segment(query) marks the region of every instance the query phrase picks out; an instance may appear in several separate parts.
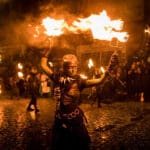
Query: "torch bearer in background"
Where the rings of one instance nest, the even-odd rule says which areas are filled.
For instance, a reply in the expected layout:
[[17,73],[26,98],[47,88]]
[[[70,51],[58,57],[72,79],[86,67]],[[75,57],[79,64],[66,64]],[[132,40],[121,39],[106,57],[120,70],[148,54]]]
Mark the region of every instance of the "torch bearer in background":
[[95,73],[95,69],[94,64],[92,59],[90,58],[88,61],[88,77],[90,78],[94,78]]
[[114,51],[114,52],[111,57],[107,68],[107,74],[112,78],[116,79],[120,84],[121,85],[125,88],[126,86],[124,82],[118,78],[117,79],[115,74],[114,76],[114,68],[117,67],[118,63],[119,65],[119,57],[118,59],[119,55],[117,51]]
[[23,78],[24,77],[23,70],[23,65],[20,63],[18,63],[17,66],[17,70],[18,70],[17,74],[19,78]]
[[143,109],[144,105],[143,107],[144,103],[144,92],[142,92],[140,96],[141,108],[141,112],[143,115]]

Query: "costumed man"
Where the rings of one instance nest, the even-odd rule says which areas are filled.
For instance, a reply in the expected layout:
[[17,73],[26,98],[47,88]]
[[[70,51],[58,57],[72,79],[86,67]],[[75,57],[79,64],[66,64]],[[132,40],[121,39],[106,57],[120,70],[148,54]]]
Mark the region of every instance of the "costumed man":
[[[31,70],[29,76],[28,75],[27,80],[29,88],[29,92],[30,98],[31,98],[27,108],[28,112],[29,111],[35,110],[35,112],[39,112],[39,109],[37,107],[37,98],[39,91],[39,84],[40,82],[37,76],[37,68],[33,66],[32,65]],[[31,108],[33,104],[34,108]]]
[[[91,141],[85,122],[85,117],[83,111],[79,108],[80,96],[81,92],[84,88],[88,87],[102,83],[107,73],[104,73],[100,78],[94,79],[84,79],[77,74],[78,69],[78,61],[75,55],[71,54],[64,55],[63,60],[63,70],[55,73],[48,65],[48,57],[50,53],[51,49],[46,49],[48,50],[45,50],[44,54],[41,59],[41,66],[44,71],[48,74],[50,78],[54,83],[54,84],[56,91],[54,94],[56,93],[58,98],[57,101],[56,111],[55,114],[55,118],[52,135],[52,146],[53,150],[58,150],[62,149],[69,150],[89,150],[89,145]],[[109,68],[110,70],[111,66],[110,64]]]

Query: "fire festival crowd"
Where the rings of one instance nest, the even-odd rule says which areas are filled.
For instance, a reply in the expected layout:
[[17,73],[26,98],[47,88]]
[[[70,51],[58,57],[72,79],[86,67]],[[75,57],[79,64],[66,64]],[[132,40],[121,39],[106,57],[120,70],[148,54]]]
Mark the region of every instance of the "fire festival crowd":
[[[149,88],[150,81],[149,77],[150,71],[150,65],[149,63],[142,60],[135,59],[129,64],[123,65],[119,65],[114,69],[112,75],[114,76],[109,77],[105,80],[103,84],[91,87],[91,92],[88,96],[88,98],[93,100],[94,101],[98,100],[115,99],[114,93],[119,96],[124,95],[123,99],[128,99],[133,98],[131,99],[139,100],[141,96],[142,92],[144,95],[144,99],[145,101],[149,101],[150,93],[148,86]],[[3,85],[3,90],[6,94],[10,95],[10,99],[28,98],[30,96],[31,86],[30,88],[30,83],[28,80],[31,73],[30,71],[26,76],[27,77],[20,78],[16,76],[10,77],[9,78],[9,79],[5,81],[1,80],[1,85]],[[36,87],[37,87],[37,93],[38,97],[49,97],[53,96],[53,94],[54,90],[53,83],[49,77],[44,73],[37,70],[36,75],[36,76],[38,80]],[[86,70],[87,77],[90,79],[99,77],[102,75],[102,71],[98,68],[93,67],[91,68]]]
[[[150,99],[150,92],[149,88],[150,80],[149,76],[150,72],[150,66],[149,61],[145,62],[142,60],[135,60],[129,65],[124,65],[120,66],[117,61],[117,54],[112,55],[109,63],[104,73],[99,70],[94,68],[94,67],[87,71],[88,78],[83,78],[77,74],[78,62],[76,55],[68,54],[63,57],[63,69],[58,72],[53,72],[53,69],[48,66],[48,57],[51,50],[46,50],[44,54],[41,59],[41,67],[44,72],[40,73],[36,67],[32,66],[29,73],[26,78],[18,79],[14,77],[10,77],[9,82],[4,84],[7,89],[7,91],[10,95],[10,99],[19,99],[20,97],[27,98],[31,99],[26,110],[31,111],[39,112],[39,109],[37,107],[37,97],[56,97],[56,108],[54,124],[52,134],[52,146],[53,150],[61,150],[59,149],[74,150],[79,149],[84,150],[88,150],[91,141],[85,123],[86,118],[83,111],[80,109],[79,105],[81,102],[80,96],[82,90],[87,87],[92,91],[87,95],[87,99],[91,99],[91,104],[97,102],[97,107],[101,107],[101,101],[126,100],[135,100],[140,101],[144,97],[144,101],[148,102]],[[42,87],[45,82],[48,90],[43,91]],[[34,108],[30,107],[34,104]]]

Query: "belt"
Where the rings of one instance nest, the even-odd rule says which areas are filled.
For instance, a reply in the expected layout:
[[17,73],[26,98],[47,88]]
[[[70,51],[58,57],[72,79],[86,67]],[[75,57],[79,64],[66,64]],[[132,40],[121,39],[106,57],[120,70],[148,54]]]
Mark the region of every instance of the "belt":
[[63,118],[66,119],[70,119],[68,120],[76,118],[80,113],[80,112],[79,108],[75,108],[77,109],[73,109],[75,110],[73,111],[72,112],[67,114],[68,113],[63,113],[59,112],[59,109],[58,112],[56,114],[56,118],[63,119]]

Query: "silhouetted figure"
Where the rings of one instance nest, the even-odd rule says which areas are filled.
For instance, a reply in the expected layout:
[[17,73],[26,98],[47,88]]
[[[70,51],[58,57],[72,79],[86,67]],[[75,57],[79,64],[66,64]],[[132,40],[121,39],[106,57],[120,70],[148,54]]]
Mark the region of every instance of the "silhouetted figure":
[[[63,62],[63,70],[55,73],[48,65],[48,56],[50,52],[50,49],[45,51],[45,53],[41,60],[41,66],[44,71],[48,74],[50,78],[54,83],[55,91],[54,93],[57,97],[57,102],[56,109],[55,118],[52,135],[53,150],[58,150],[62,149],[67,150],[89,150],[89,145],[91,141],[85,122],[85,117],[83,111],[79,108],[80,96],[81,92],[84,88],[96,85],[102,83],[105,77],[104,73],[100,78],[94,79],[85,79],[83,78],[77,73],[78,61],[75,55],[69,54],[64,56],[62,60]],[[109,69],[112,67],[110,64]]]
[[[29,94],[31,99],[27,108],[28,111],[36,110],[34,111],[38,112],[39,110],[37,107],[37,97],[39,93],[39,80],[37,76],[37,71],[36,67],[32,67],[31,70],[30,74],[29,75],[27,80],[29,88]],[[34,107],[34,109],[30,107],[33,105]]]

